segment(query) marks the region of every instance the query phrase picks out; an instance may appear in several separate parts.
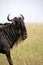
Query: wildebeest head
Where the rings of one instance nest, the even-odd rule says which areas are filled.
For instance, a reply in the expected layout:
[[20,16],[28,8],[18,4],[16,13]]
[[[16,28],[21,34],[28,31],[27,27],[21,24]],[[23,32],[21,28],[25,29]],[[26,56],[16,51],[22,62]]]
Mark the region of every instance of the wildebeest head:
[[15,25],[16,25],[21,38],[24,40],[27,38],[27,32],[24,21],[24,16],[21,14],[20,13],[21,17],[14,17],[14,18],[10,20],[9,17],[10,13],[7,17],[7,20],[10,21]]

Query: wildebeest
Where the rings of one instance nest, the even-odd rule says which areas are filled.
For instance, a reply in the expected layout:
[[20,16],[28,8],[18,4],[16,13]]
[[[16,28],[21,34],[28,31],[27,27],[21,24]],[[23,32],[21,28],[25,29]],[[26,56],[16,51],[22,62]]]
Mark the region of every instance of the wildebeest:
[[7,20],[11,22],[12,23],[5,23],[1,25],[0,30],[0,53],[5,54],[10,65],[14,65],[13,64],[10,54],[10,50],[13,46],[18,40],[20,37],[23,41],[24,40],[27,38],[27,33],[24,21],[24,19],[23,15],[19,14],[22,16],[20,17],[14,17],[14,18],[10,20],[9,18],[10,14],[7,16]]

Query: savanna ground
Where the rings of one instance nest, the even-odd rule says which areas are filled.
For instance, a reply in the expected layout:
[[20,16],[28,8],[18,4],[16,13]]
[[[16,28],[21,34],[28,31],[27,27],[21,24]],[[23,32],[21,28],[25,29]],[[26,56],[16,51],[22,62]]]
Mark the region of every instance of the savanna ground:
[[[18,46],[15,45],[11,50],[11,55],[13,62],[14,65],[43,65],[43,24],[26,24],[27,29],[28,37],[26,40],[21,42],[22,43],[19,42]],[[9,64],[7,60],[5,55],[1,54],[0,55],[0,65],[9,65]]]

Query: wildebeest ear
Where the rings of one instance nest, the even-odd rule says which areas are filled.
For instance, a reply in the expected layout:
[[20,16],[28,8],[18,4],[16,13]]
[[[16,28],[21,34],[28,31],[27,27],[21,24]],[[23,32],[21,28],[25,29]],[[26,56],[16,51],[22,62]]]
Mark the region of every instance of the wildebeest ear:
[[17,21],[17,17],[14,17],[12,20],[12,22],[16,22]]
[[17,17],[15,17],[12,19],[12,23],[18,23],[18,21]]
[[21,13],[20,15],[22,16],[18,17],[18,21],[19,23],[23,21],[24,19],[24,17]]

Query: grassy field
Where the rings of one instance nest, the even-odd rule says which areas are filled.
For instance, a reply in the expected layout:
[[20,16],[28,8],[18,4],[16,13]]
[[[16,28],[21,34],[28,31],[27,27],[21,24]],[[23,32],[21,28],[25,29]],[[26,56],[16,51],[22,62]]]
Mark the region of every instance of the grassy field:
[[[27,29],[28,37],[25,41],[19,42],[17,43],[19,43],[17,47],[16,44],[11,50],[11,55],[13,62],[14,65],[43,65],[43,24],[26,24]],[[1,54],[0,55],[0,65],[9,65],[9,64],[7,60],[5,55]]]

